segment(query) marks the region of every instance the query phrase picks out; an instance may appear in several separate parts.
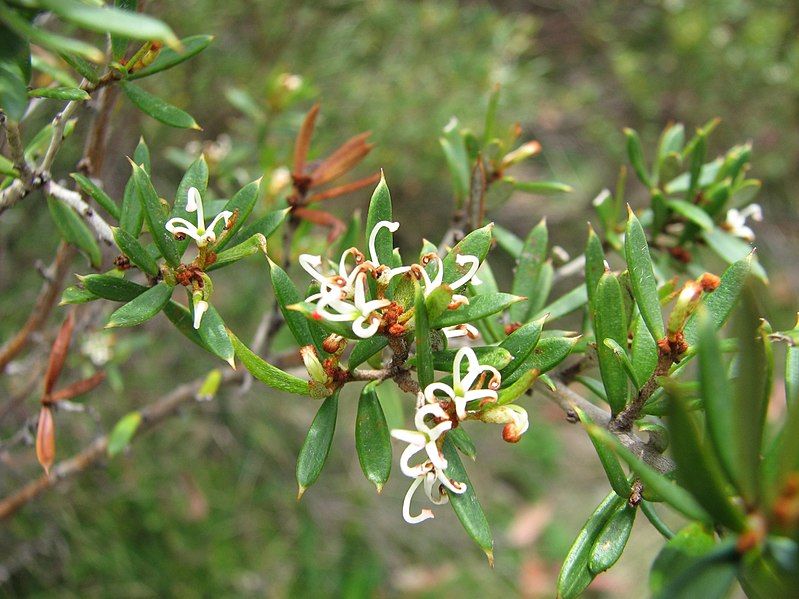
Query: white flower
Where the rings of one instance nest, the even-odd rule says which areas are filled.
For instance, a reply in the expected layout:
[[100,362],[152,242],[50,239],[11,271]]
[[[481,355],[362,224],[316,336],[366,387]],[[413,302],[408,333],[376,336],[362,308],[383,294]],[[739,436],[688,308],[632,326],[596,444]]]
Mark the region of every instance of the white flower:
[[381,284],[386,285],[395,276],[407,272],[412,268],[404,266],[393,268],[389,265],[381,265],[376,250],[376,240],[377,234],[381,229],[385,228],[393,233],[397,231],[400,226],[398,222],[384,221],[380,221],[375,224],[370,233],[368,244],[370,256],[370,263],[377,274],[378,280]]
[[[468,347],[463,347],[456,353],[453,363],[453,386],[440,382],[435,382],[427,386],[424,391],[424,395],[428,402],[436,401],[435,392],[440,391],[447,395],[455,404],[457,417],[462,421],[466,416],[466,407],[469,402],[481,399],[496,400],[498,396],[497,391],[501,382],[501,376],[497,369],[488,365],[481,365],[473,349]],[[489,373],[493,374],[487,389],[471,389],[483,373]],[[465,376],[461,377],[461,363],[465,357],[468,361],[468,367]]]
[[[426,494],[432,503],[439,505],[446,502],[448,498],[442,487],[461,495],[467,488],[465,484],[450,479],[445,473],[447,463],[438,447],[438,439],[453,426],[448,415],[438,403],[434,401],[423,405],[416,411],[414,422],[417,431],[393,429],[390,434],[395,438],[408,443],[408,447],[404,450],[400,460],[402,473],[414,479],[405,496],[403,503],[403,518],[409,523],[414,524],[435,517],[431,509],[422,509],[419,515],[413,516],[410,512],[410,503],[417,488],[423,483]],[[412,457],[422,451],[426,451],[427,459],[416,465],[411,466],[409,462]],[[443,420],[431,427],[424,421],[428,415]]]
[[726,219],[724,224],[726,229],[733,235],[750,242],[754,241],[755,235],[752,229],[745,224],[748,217],[759,223],[763,218],[762,209],[759,204],[753,203],[740,210],[734,209],[730,209],[727,213]]
[[[356,274],[353,304],[341,298],[340,288],[323,284],[321,292],[306,299],[309,303],[317,300],[316,313],[324,319],[334,322],[345,322],[352,321],[352,330],[358,337],[365,338],[373,336],[379,328],[381,319],[376,312],[392,303],[385,299],[380,299],[368,301],[366,297],[366,275],[363,271]],[[336,312],[328,310],[328,306]]]
[[466,323],[463,324],[450,326],[441,329],[447,339],[454,339],[462,337],[467,337],[471,339],[476,339],[479,335],[479,330],[473,325]]
[[188,189],[186,209],[186,212],[197,212],[197,224],[195,225],[182,218],[178,217],[173,218],[168,221],[165,226],[168,231],[174,234],[184,234],[190,236],[195,240],[198,247],[205,247],[209,242],[213,243],[216,239],[214,228],[223,219],[226,226],[233,213],[226,210],[221,212],[215,217],[207,228],[205,225],[203,205],[201,196],[196,188],[192,187]]
[[[443,261],[437,254],[432,253],[427,255],[423,261],[423,267],[433,261],[436,265],[436,271],[435,276],[431,279],[425,268],[420,269],[421,274],[424,281],[424,293],[425,297],[429,296],[435,289],[443,285],[443,278],[444,274]],[[456,264],[462,266],[469,265],[467,273],[448,285],[454,291],[470,281],[474,284],[480,284],[479,279],[475,276],[480,266],[480,261],[476,256],[470,255],[458,254],[455,258]],[[454,294],[452,298],[453,302],[463,304],[468,304],[468,298],[459,294]]]
[[202,299],[203,295],[201,291],[197,291],[192,294],[193,302],[193,312],[194,314],[193,325],[194,330],[200,328],[202,318],[204,314],[209,308],[208,302]]
[[[322,273],[322,259],[319,255],[301,254],[298,259],[301,267],[313,278],[322,285],[323,291],[338,288],[340,291],[339,296],[341,300],[354,295],[354,282],[358,274],[366,268],[362,253],[355,248],[350,248],[343,253],[339,261],[338,274],[326,275]],[[355,257],[355,266],[348,271],[347,258],[351,255]]]

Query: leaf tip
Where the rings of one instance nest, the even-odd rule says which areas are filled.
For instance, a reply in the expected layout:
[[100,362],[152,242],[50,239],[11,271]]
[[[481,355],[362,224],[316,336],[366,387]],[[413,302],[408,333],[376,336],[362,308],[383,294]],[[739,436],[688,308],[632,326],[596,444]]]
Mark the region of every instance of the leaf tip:
[[495,564],[493,548],[489,548],[491,549],[484,549],[484,552],[486,556],[488,563],[489,567],[493,569]]
[[298,485],[298,491],[296,499],[299,502],[302,498],[307,489],[308,488],[302,485]]

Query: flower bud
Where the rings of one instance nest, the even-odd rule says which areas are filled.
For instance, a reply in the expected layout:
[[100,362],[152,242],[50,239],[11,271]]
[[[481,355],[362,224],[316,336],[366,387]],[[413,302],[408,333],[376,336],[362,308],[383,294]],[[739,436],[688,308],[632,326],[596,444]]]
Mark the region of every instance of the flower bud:
[[53,413],[50,407],[45,405],[41,408],[38,420],[37,434],[36,439],[36,454],[39,462],[49,477],[49,471],[55,460],[55,427]]
[[346,346],[347,342],[345,338],[340,335],[335,334],[331,334],[322,342],[322,347],[327,353],[334,354],[340,353]]
[[479,419],[488,423],[505,424],[502,432],[502,436],[505,441],[511,443],[515,443],[519,441],[522,435],[526,432],[529,427],[529,419],[526,410],[515,404],[508,404],[506,405],[493,407],[484,411],[479,415]]
[[309,374],[314,381],[324,384],[328,382],[328,377],[323,366],[318,357],[315,347],[311,345],[306,345],[301,348],[300,351],[304,364]]

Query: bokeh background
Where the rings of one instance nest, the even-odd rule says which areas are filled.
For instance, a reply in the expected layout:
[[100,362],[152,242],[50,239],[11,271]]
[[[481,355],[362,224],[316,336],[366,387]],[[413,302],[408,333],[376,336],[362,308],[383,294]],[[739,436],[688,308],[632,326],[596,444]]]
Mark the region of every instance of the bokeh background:
[[[152,2],[148,9],[170,23],[180,36],[207,32],[217,37],[210,48],[189,63],[147,81],[144,86],[192,113],[204,129],[201,133],[170,130],[121,102],[116,112],[104,177],[117,198],[130,171],[126,159],[143,133],[153,154],[155,187],[170,198],[188,160],[204,149],[210,158],[212,193],[223,198],[243,183],[289,164],[293,140],[305,111],[316,101],[323,103],[312,150],[319,157],[353,134],[370,129],[376,147],[358,171],[365,176],[383,167],[394,199],[401,248],[417,248],[422,236],[437,241],[447,227],[453,194],[437,137],[451,117],[479,131],[492,85],[502,84],[500,117],[507,127],[518,121],[525,139],[539,139],[545,150],[525,167],[524,177],[562,180],[576,190],[558,199],[515,197],[491,218],[522,235],[546,214],[553,242],[573,252],[581,248],[592,197],[613,184],[625,159],[622,126],[636,127],[650,149],[667,122],[680,121],[692,129],[717,116],[723,121],[710,140],[711,155],[748,140],[754,145],[752,175],[763,180],[761,200],[767,221],[756,226],[760,254],[771,274],[776,328],[788,324],[799,286],[796,190],[799,185],[799,4],[791,0],[541,1],[314,1],[196,0],[190,3]],[[399,513],[407,481],[395,474],[379,497],[361,474],[353,446],[354,401],[343,401],[331,455],[322,477],[298,504],[295,500],[294,463],[315,407],[255,385],[248,393],[224,392],[213,402],[194,405],[135,443],[128,453],[48,493],[0,529],[0,595],[84,597],[219,596],[520,596],[551,597],[560,562],[578,529],[608,489],[587,440],[539,397],[526,402],[533,426],[520,445],[504,445],[497,431],[475,430],[479,460],[467,466],[496,534],[496,568],[491,571],[448,509],[438,509],[435,520],[412,528]],[[68,456],[127,412],[217,365],[157,320],[143,330],[115,334],[112,380],[88,398],[98,416],[65,415],[59,438],[59,455]],[[24,319],[36,289],[35,261],[48,259],[58,242],[49,220],[34,210],[13,210],[0,223],[1,339],[7,339]],[[255,260],[216,278],[215,303],[232,327],[248,338],[272,300],[265,264]],[[646,522],[639,522],[620,564],[590,587],[594,596],[629,597],[645,593],[647,572],[661,542]],[[16,456],[13,470],[0,465],[0,489],[4,495],[37,472],[32,450],[27,458]],[[367,205],[369,193],[364,191],[329,203],[328,209],[344,218]],[[8,437],[37,406],[34,399],[0,420],[0,438]],[[72,144],[59,157],[63,173],[79,158],[80,144]],[[630,183],[630,200],[645,191]],[[499,265],[500,276],[508,279],[510,265]]]

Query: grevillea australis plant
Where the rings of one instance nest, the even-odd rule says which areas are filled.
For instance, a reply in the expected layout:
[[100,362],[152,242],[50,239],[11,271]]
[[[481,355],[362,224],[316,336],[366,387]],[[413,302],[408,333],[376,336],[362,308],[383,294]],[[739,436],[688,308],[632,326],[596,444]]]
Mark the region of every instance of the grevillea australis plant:
[[[419,250],[400,252],[393,238],[403,224],[395,220],[387,179],[378,173],[347,183],[340,183],[371,151],[366,134],[356,135],[320,161],[307,160],[319,107],[312,107],[298,132],[291,168],[269,187],[258,178],[220,200],[202,154],[190,163],[176,189],[164,200],[155,189],[150,151],[142,139],[130,160],[130,177],[119,202],[106,192],[97,174],[111,108],[103,91],[119,85],[134,106],[171,127],[198,128],[191,116],[132,82],[176,66],[208,46],[208,36],[179,39],[160,21],[125,10],[70,1],[25,3],[25,9],[0,1],[3,42],[0,58],[0,103],[9,156],[1,158],[0,214],[43,191],[64,248],[79,248],[96,270],[61,292],[66,316],[51,348],[34,425],[36,456],[48,474],[36,487],[0,500],[0,517],[7,517],[32,497],[105,454],[113,456],[189,398],[212,399],[222,384],[242,379],[244,371],[270,388],[308,398],[316,413],[298,456],[296,474],[300,498],[320,476],[332,446],[340,402],[356,400],[355,445],[364,476],[380,491],[390,475],[397,445],[400,473],[410,481],[402,503],[392,507],[407,523],[423,525],[449,503],[468,534],[493,561],[493,535],[481,504],[493,498],[471,482],[461,456],[475,457],[477,449],[468,432],[481,424],[502,425],[501,438],[511,444],[537,432],[529,417],[543,397],[561,406],[569,422],[582,426],[606,474],[610,490],[576,536],[558,579],[558,597],[575,597],[623,554],[639,510],[667,540],[651,571],[651,590],[657,597],[723,596],[736,579],[751,597],[789,596],[799,581],[799,329],[776,331],[756,317],[755,284],[768,280],[751,247],[763,210],[751,202],[760,182],[748,177],[751,147],[738,145],[716,159],[708,156],[708,137],[718,123],[713,120],[688,138],[682,124],[667,126],[648,161],[638,133],[625,130],[629,161],[647,199],[635,210],[625,203],[626,169],[614,190],[597,194],[582,256],[571,259],[551,243],[545,218],[522,238],[490,220],[489,213],[516,192],[535,195],[568,193],[570,187],[555,181],[518,181],[512,168],[542,151],[537,141],[518,143],[518,127],[502,135],[495,121],[498,89],[491,95],[482,135],[448,122],[440,139],[455,198],[449,230],[438,245],[419,239]],[[68,385],[57,387],[70,345],[82,305],[102,299],[118,304],[104,318],[105,328],[140,326],[162,312],[179,333],[235,370],[215,371],[152,405],[124,416],[76,461],[56,462],[56,424],[60,409],[103,383],[111,349],[91,337],[90,324],[80,325],[93,372]],[[248,344],[226,325],[214,289],[215,272],[254,255],[263,255],[262,274],[271,284],[275,304],[253,303],[265,313],[264,333]],[[56,155],[73,130],[83,102],[98,98],[100,114],[72,190],[51,173]],[[32,25],[30,9],[49,11],[73,25],[110,34],[109,51]],[[318,204],[373,186],[364,228],[358,217],[345,224]],[[67,101],[41,133],[25,131],[31,98]],[[383,409],[385,394],[394,387],[402,392],[413,413],[405,427],[389,429]],[[785,345],[783,416],[767,419],[774,379],[775,348]],[[501,291],[488,261],[502,251],[516,263],[509,292]],[[328,243],[319,254],[295,247],[302,231],[313,244],[313,227],[326,227]],[[25,347],[31,333],[28,327],[0,350],[3,367]],[[275,352],[275,335],[285,325],[295,344],[283,357]],[[28,90],[32,64],[55,79],[45,87]],[[45,297],[56,297],[68,268],[46,281]],[[676,533],[659,517],[663,507],[685,519]],[[65,63],[31,62],[30,44]],[[722,338],[721,331],[740,304],[734,338]],[[569,291],[553,295],[554,282],[572,280]],[[269,240],[282,231],[282,249]]]

